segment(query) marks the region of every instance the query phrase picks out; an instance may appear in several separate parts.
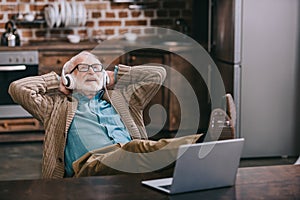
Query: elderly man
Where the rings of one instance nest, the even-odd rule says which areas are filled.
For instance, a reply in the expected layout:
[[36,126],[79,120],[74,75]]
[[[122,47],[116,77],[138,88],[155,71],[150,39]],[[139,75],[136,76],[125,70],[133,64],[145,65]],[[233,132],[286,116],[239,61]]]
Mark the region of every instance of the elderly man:
[[100,61],[91,53],[84,51],[69,60],[64,66],[61,77],[53,72],[39,76],[23,78],[10,84],[9,92],[15,102],[19,103],[44,125],[45,133],[42,167],[42,178],[57,178],[115,174],[125,172],[145,172],[162,168],[176,159],[176,150],[179,145],[195,143],[202,135],[192,135],[179,138],[151,141],[147,139],[147,135],[143,121],[142,114],[144,108],[159,89],[166,76],[164,68],[156,66],[138,66],[132,67],[121,65],[117,66],[114,71],[105,71]]

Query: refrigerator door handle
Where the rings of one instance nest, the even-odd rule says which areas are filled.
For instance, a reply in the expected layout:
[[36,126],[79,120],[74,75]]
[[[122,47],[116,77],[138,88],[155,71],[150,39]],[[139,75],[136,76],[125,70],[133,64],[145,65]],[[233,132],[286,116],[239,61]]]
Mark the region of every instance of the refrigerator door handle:
[[212,43],[212,9],[213,3],[212,1],[214,0],[209,0],[208,7],[208,45],[207,49],[208,47],[208,52],[211,53]]

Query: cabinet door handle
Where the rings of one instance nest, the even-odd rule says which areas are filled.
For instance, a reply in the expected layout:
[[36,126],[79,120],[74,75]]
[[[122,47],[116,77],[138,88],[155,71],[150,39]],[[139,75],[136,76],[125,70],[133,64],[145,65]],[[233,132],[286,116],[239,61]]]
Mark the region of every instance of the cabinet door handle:
[[22,71],[26,70],[26,66],[24,65],[14,65],[12,66],[0,66],[0,71]]
[[211,9],[214,9],[213,6],[215,7],[213,1],[214,0],[209,0],[208,7],[208,52],[211,53],[212,49],[212,41],[213,43],[212,38],[212,14],[213,10]]
[[131,56],[131,61],[135,61],[136,60],[136,56]]

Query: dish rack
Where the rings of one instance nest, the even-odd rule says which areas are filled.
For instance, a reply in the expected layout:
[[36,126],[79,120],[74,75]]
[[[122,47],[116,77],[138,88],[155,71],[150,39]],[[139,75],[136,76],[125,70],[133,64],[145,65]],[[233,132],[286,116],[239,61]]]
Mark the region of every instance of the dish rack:
[[74,2],[76,1],[68,2],[64,0],[63,0],[59,2],[54,2],[50,4],[44,8],[44,15],[48,28],[61,27],[83,26],[86,24],[87,14],[86,8],[82,2]]

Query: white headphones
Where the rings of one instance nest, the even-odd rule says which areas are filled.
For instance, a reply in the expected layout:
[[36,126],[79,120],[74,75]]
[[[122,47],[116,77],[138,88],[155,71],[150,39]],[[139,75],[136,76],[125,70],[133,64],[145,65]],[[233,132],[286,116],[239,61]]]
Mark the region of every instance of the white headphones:
[[106,71],[103,69],[103,85],[104,87],[110,83],[110,79]]
[[71,74],[65,74],[65,68],[68,63],[69,62],[66,62],[63,67],[62,70],[62,81],[66,88],[72,90],[74,90],[76,86],[76,83]]
[[[76,87],[76,82],[71,74],[65,74],[65,70],[64,72],[65,67],[68,63],[68,62],[66,63],[65,64],[62,69],[62,81],[65,86],[67,89],[74,90]],[[103,68],[103,85],[104,87],[108,84],[110,83],[110,79],[106,71]]]

